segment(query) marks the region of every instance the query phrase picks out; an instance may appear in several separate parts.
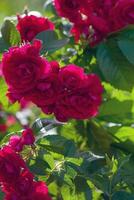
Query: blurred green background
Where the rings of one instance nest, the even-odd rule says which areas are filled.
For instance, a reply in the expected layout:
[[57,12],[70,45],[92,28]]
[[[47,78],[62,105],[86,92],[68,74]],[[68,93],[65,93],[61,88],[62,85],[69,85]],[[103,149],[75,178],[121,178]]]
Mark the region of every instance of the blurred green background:
[[12,0],[14,1],[8,0],[0,0],[0,23],[2,23],[4,17],[7,16],[16,15],[18,13],[22,13],[23,10],[25,6],[28,6],[29,10],[34,10],[41,11],[41,13],[44,13],[44,8],[43,8],[45,1],[46,0]]

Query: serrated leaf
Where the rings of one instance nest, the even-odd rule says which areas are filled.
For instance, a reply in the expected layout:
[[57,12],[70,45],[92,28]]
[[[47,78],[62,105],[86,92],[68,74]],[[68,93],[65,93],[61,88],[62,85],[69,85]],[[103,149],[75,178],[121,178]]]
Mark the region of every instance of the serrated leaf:
[[57,50],[65,46],[69,41],[69,39],[68,38],[62,39],[58,39],[58,38],[55,32],[51,30],[46,30],[48,31],[44,31],[40,33],[35,37],[43,42],[43,46],[41,51],[42,53],[49,52],[47,53],[52,53]]

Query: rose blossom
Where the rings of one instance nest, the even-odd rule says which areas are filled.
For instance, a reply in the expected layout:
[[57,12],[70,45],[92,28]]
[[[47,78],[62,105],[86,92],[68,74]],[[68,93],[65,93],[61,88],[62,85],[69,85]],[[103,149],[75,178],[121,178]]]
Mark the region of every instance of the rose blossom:
[[55,106],[54,114],[59,121],[66,121],[71,118],[78,119],[87,119],[95,116],[98,112],[98,108],[101,103],[101,99],[103,88],[99,79],[95,74],[86,75],[84,72],[80,67],[73,65],[68,65],[68,66],[61,68],[60,72],[59,73],[59,77],[61,88],[60,87],[61,92]]
[[22,132],[22,137],[21,138],[23,145],[30,145],[34,144],[35,140],[35,137],[34,137],[32,129],[28,128],[26,129]]
[[84,0],[82,1],[78,0],[74,0],[70,2],[69,0],[54,0],[57,12],[60,16],[68,18],[72,23],[72,27],[71,32],[74,36],[77,43],[81,38],[81,37],[87,41],[91,46],[95,46],[105,38],[111,33],[120,29],[130,24],[134,24],[134,0],[96,0],[98,1],[92,0]]
[[13,150],[12,149],[11,147],[6,146],[0,150],[0,182],[4,182],[11,183],[18,179],[19,175],[20,176],[22,169],[25,169],[26,167],[24,162],[18,154]]
[[49,71],[49,65],[46,59],[42,58],[39,54],[40,49],[41,45],[40,41],[35,40],[33,44],[26,44],[20,47],[14,47],[10,48],[8,52],[3,54],[2,64],[4,77],[7,83],[9,88],[9,92],[8,95],[9,97],[12,101],[19,100],[26,95],[23,94],[30,92],[35,86],[39,78],[41,78],[44,73],[48,73],[46,72]]
[[49,63],[50,65],[50,72],[45,75],[44,73],[44,77],[40,78],[37,83],[34,90],[31,94],[26,97],[28,101],[32,101],[34,103],[38,106],[42,108],[43,107],[51,105],[55,103],[57,99],[59,89],[58,78],[59,68],[59,64],[55,61]]
[[51,21],[44,17],[39,17],[32,15],[27,15],[23,17],[19,16],[18,17],[18,21],[17,28],[21,35],[22,41],[29,41],[29,42],[33,40],[36,35],[41,32],[47,30],[52,30],[54,29],[54,25]]
[[75,22],[73,21],[80,20],[81,18],[81,16],[79,12],[77,11],[81,8],[81,4],[80,2],[82,1],[78,0],[55,0],[54,3],[58,13],[60,16],[69,18],[71,20],[69,21]]
[[45,183],[40,181],[35,181],[33,175],[28,171],[24,171],[20,176],[16,182],[12,185],[9,188],[9,185],[5,187],[4,186],[3,193],[4,191],[6,195],[4,200],[37,200],[51,200],[51,198],[48,193],[48,189]]
[[61,69],[59,73],[59,81],[62,88],[64,89],[68,88],[66,89],[73,89],[77,88],[82,87],[83,81],[85,80],[86,76],[86,74],[84,74],[84,69],[79,67],[80,66],[73,65],[75,64],[71,64],[67,66],[62,68]]
[[35,137],[34,137],[32,129],[28,128],[24,130],[23,129],[22,136],[16,135],[11,136],[9,140],[9,145],[14,151],[18,152],[22,151],[24,146],[27,145],[33,145],[35,141]]
[[111,10],[110,15],[110,17],[113,22],[114,26],[114,30],[116,30],[120,28],[122,28],[127,25],[130,24],[134,24],[134,0],[118,0],[115,4]]

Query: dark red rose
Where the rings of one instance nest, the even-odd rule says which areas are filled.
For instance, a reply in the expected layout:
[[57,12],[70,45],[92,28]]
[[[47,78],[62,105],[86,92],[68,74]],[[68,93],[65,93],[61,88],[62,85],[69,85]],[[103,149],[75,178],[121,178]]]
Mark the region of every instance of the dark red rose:
[[38,80],[38,83],[37,83],[35,88],[33,92],[27,96],[27,100],[30,101],[31,101],[36,104],[36,105],[40,107],[44,107],[52,104],[56,101],[59,90],[58,78],[59,68],[59,64],[56,62],[50,62],[50,72],[48,74],[44,75],[44,77]]
[[130,24],[134,24],[134,0],[118,0],[115,4],[115,5],[111,10],[111,12],[110,17],[113,22],[114,26],[114,30],[116,30],[120,28],[122,28],[127,25]]
[[33,192],[34,190],[33,195],[33,199],[36,200],[36,199],[43,200],[51,200],[51,198],[48,193],[48,189],[45,183],[40,181],[34,183],[34,187]]
[[59,73],[59,80],[61,88],[66,91],[67,89],[71,89],[71,90],[73,89],[82,87],[83,81],[84,81],[86,77],[86,73],[85,75],[84,72],[83,68],[81,68],[73,64],[71,64],[67,66],[62,68],[61,69]]
[[74,36],[77,43],[81,38],[83,39],[92,46],[94,46],[101,42],[104,39],[111,33],[115,31],[117,31],[125,26],[129,25],[134,23],[134,0],[96,0],[98,1],[90,0],[84,0],[82,1],[78,0],[74,0],[70,2],[69,0],[55,0],[55,7],[59,15],[63,17],[68,18],[72,23],[72,27],[71,32]]
[[13,150],[12,149],[11,147],[6,146],[0,150],[0,182],[12,183],[13,182],[17,180],[21,173],[22,169],[25,169],[26,167],[24,162],[18,154]]
[[31,180],[33,179],[29,178],[29,175],[23,175],[18,181],[18,183],[15,188],[11,192],[7,192],[4,200],[51,200],[51,198],[48,193],[48,189],[45,183],[40,181],[36,182]]
[[18,20],[17,28],[21,35],[22,41],[29,41],[29,42],[33,40],[37,34],[43,31],[48,30],[52,30],[54,29],[54,25],[51,21],[44,17],[39,17],[32,15],[27,15],[23,17],[20,17],[19,15]]
[[34,137],[32,129],[28,128],[26,129],[22,132],[22,136],[15,135],[11,136],[9,141],[9,145],[14,151],[19,152],[23,150],[24,145],[33,145],[35,141],[35,137]]
[[34,144],[35,140],[35,139],[32,129],[28,128],[26,129],[22,132],[22,134],[21,141],[23,145],[30,145]]
[[88,75],[86,75],[82,69],[77,66],[71,65],[70,67],[70,65],[63,68],[62,68],[59,74],[59,78],[61,85],[61,92],[58,97],[58,99],[55,106],[54,113],[56,117],[59,121],[66,121],[71,118],[78,119],[87,119],[93,117],[97,115],[99,106],[101,103],[103,88],[99,79],[96,75],[92,74]]
[[54,1],[55,5],[57,11],[60,16],[69,18],[72,22],[74,22],[78,20],[81,20],[81,14],[78,12],[81,8],[81,1],[79,0],[56,0]]
[[18,98],[19,100],[25,95],[23,94],[31,91],[35,86],[36,85],[38,80],[42,77],[45,72],[46,74],[48,70],[49,72],[49,65],[47,61],[39,55],[40,47],[41,49],[41,44],[39,41],[35,41],[32,45],[30,44],[26,44],[20,47],[16,47],[10,48],[8,52],[4,53],[2,61],[3,73],[4,76],[9,88],[9,93],[8,95],[12,101],[16,101]]
[[17,181],[16,181],[14,185],[14,191],[15,189],[16,193],[21,194],[21,196],[26,196],[30,194],[32,190],[33,179],[34,177],[32,173],[27,170],[26,170],[24,171],[23,171]]

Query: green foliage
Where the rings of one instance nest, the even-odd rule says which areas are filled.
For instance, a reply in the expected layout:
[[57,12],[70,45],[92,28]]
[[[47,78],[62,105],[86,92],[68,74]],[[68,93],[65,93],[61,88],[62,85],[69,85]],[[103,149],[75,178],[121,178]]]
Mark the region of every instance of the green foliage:
[[[134,27],[130,28],[132,29],[129,28],[124,31],[124,32],[114,35],[109,38],[103,43],[98,47],[97,54],[97,58],[99,65],[100,68],[106,80],[113,84],[113,86],[117,87],[117,88],[126,90],[130,90],[133,88],[134,82],[133,76],[134,64],[132,60],[133,54],[134,56],[133,51],[131,51],[131,48],[130,43],[132,44],[134,41]],[[128,43],[122,43],[123,37],[127,38]],[[129,52],[130,50],[131,52],[131,54],[130,55]],[[127,55],[126,52],[126,48],[127,50]],[[129,54],[129,58],[128,55],[128,53]],[[124,55],[125,53],[125,57]]]
[[[41,52],[46,55],[48,60],[55,60],[60,61],[61,65],[65,65],[71,63],[81,66],[88,73],[95,73],[100,76],[103,82],[104,90],[102,104],[96,118],[84,121],[78,120],[71,120],[66,124],[61,123],[56,121],[51,118],[47,119],[35,106],[31,105],[26,110],[30,111],[31,115],[27,120],[27,125],[32,127],[36,137],[36,144],[28,148],[24,148],[22,155],[25,159],[30,169],[34,174],[37,180],[41,180],[46,182],[53,200],[134,200],[134,175],[133,171],[134,167],[134,88],[134,25],[130,26],[116,33],[111,34],[105,41],[94,48],[89,47],[86,43],[80,42],[76,44],[73,38],[69,33],[71,25],[64,19],[58,19],[50,0],[45,2],[43,12],[50,17],[56,23],[56,31],[47,30],[40,33],[35,38],[43,40],[43,46]],[[7,18],[4,22],[1,29],[2,36],[0,38],[0,54],[5,51],[11,46],[18,45],[22,42],[20,36],[11,18]],[[7,86],[3,78],[0,78],[0,102],[6,114],[11,114],[16,117],[16,112],[21,111],[18,102],[11,106],[6,96]],[[6,135],[1,137],[0,146],[7,144],[11,135],[22,133],[17,131],[24,127],[17,118],[17,122],[11,127],[9,127]],[[28,1],[33,9],[37,6],[42,9],[44,1],[38,2],[38,5],[33,3],[35,1]],[[5,5],[8,1],[4,3],[0,2],[0,6]],[[0,192],[0,199],[3,199],[3,194]],[[21,5],[25,2],[24,0]]]
[[110,84],[104,83],[104,87],[105,91],[103,104],[102,105],[100,109],[99,118],[102,120],[109,122],[125,124],[132,124],[134,120],[134,97],[133,92],[131,93],[128,91],[119,90],[111,86]]
[[56,33],[54,31],[48,30],[43,32],[42,32],[37,35],[36,38],[41,40],[42,41],[43,41],[42,53],[52,53],[57,50],[65,46],[69,41],[69,39],[65,38],[67,39],[58,39]]
[[14,23],[9,19],[5,19],[5,20],[1,28],[2,37],[7,45],[12,46],[19,45],[21,42],[21,38],[19,33],[16,28]]
[[1,102],[4,107],[7,106],[8,106],[8,100],[6,96],[7,88],[7,86],[4,80],[5,79],[0,78],[0,104]]

